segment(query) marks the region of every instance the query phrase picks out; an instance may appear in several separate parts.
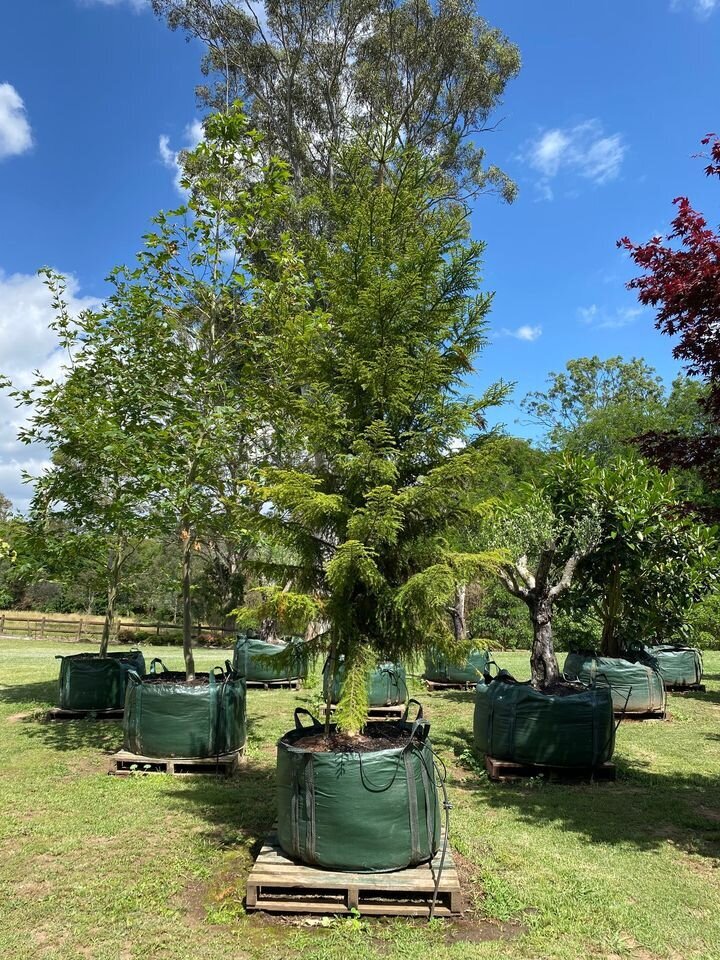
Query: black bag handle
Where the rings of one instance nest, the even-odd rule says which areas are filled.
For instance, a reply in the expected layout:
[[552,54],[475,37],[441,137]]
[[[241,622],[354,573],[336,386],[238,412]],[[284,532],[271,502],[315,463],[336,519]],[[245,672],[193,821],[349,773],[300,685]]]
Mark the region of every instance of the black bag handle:
[[170,672],[166,666],[160,658],[156,657],[151,661],[150,666],[150,672],[153,676],[158,672],[156,669],[156,665],[159,664],[162,668],[162,672]]
[[297,731],[309,730],[311,728],[303,726],[300,720],[300,715],[305,715],[310,718],[314,727],[318,727],[322,726],[321,722],[308,710],[302,707],[296,707],[294,713],[294,717],[295,727]]
[[417,723],[423,720],[423,708],[421,703],[417,699],[411,698],[407,702],[405,710],[401,722],[404,723],[408,722],[408,716],[411,704],[415,704],[418,708],[418,712],[415,719],[414,723]]

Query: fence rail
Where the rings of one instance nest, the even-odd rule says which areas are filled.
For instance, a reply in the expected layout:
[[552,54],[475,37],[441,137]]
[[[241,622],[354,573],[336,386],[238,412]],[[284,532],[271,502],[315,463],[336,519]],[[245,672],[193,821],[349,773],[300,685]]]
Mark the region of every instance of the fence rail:
[[[17,617],[4,613],[0,613],[0,635],[11,636],[25,636],[35,639],[56,639],[79,643],[83,639],[101,636],[104,622],[103,618],[89,617],[82,617],[77,620],[62,620],[49,617]],[[150,632],[160,640],[164,632],[171,631],[176,634],[182,631],[182,625],[162,622],[115,621],[113,633],[115,637],[124,631],[143,632]],[[234,635],[237,630],[233,627],[227,627],[199,624],[193,624],[192,631],[194,637],[206,634]]]

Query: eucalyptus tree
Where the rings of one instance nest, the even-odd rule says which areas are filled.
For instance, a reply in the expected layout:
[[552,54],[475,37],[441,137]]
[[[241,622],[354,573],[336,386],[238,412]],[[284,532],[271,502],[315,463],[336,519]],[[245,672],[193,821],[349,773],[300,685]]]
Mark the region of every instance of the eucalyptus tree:
[[500,384],[475,398],[466,391],[466,380],[483,346],[491,296],[477,291],[483,244],[469,240],[467,211],[446,200],[434,164],[409,147],[388,157],[382,181],[373,154],[358,143],[339,152],[334,186],[319,183],[317,199],[332,220],[332,232],[322,237],[310,232],[298,241],[314,290],[316,310],[312,324],[296,325],[295,335],[280,345],[281,357],[298,386],[287,409],[302,437],[296,464],[260,467],[255,491],[268,532],[292,550],[276,588],[266,591],[262,612],[328,624],[317,644],[331,653],[331,663],[344,656],[346,673],[337,718],[342,729],[356,731],[364,722],[367,709],[366,672],[376,658],[399,658],[434,645],[452,646],[454,640],[448,611],[458,586],[498,562],[498,551],[462,551],[451,544],[455,530],[478,509],[472,490],[488,456],[488,448],[471,442],[485,431],[486,409],[505,394]]
[[477,136],[494,127],[492,118],[507,85],[521,66],[518,50],[503,34],[480,17],[472,0],[260,0],[152,0],[153,9],[171,25],[202,41],[208,49],[202,67],[210,82],[198,90],[202,101],[216,110],[225,109],[236,97],[244,102],[254,125],[266,136],[265,149],[288,160],[296,187],[304,193],[315,176],[335,182],[337,148],[360,136],[374,147],[376,161],[404,144],[437,158],[440,170],[453,179],[456,189],[473,192],[491,187],[512,200],[515,186],[497,166],[487,164]]

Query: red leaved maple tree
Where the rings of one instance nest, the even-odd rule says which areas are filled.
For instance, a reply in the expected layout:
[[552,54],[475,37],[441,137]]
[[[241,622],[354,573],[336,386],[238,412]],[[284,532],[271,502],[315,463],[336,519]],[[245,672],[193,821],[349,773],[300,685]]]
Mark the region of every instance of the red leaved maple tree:
[[[640,449],[663,469],[675,467],[697,470],[713,492],[720,492],[720,232],[709,226],[705,217],[694,209],[686,196],[673,200],[677,210],[670,233],[665,237],[656,236],[644,244],[634,244],[627,236],[618,241],[618,245],[628,250],[633,260],[645,273],[629,282],[628,287],[637,291],[639,302],[657,309],[656,326],[662,333],[679,338],[673,352],[675,357],[684,361],[689,375],[703,378],[709,389],[701,401],[705,429],[693,435],[684,435],[677,431],[648,433],[636,439]],[[705,172],[707,176],[720,178],[720,138],[711,133],[701,141],[709,150]]]

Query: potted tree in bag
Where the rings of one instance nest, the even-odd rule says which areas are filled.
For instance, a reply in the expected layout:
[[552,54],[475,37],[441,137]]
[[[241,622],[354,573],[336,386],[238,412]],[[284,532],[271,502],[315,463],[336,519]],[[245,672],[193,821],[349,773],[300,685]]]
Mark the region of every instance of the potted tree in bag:
[[[296,726],[278,742],[278,838],[284,852],[307,863],[347,870],[392,870],[432,858],[439,843],[439,810],[428,724],[415,704],[401,723],[366,724],[372,674],[382,662],[400,663],[430,646],[453,646],[449,606],[458,585],[498,563],[498,552],[463,552],[451,548],[449,534],[476,511],[469,491],[483,466],[489,441],[483,437],[486,408],[503,394],[499,387],[477,400],[464,392],[464,382],[483,343],[490,296],[476,294],[482,245],[468,240],[468,221],[463,208],[449,202],[438,167],[409,149],[389,154],[356,143],[338,154],[334,187],[318,186],[317,206],[329,215],[323,236],[304,236],[301,255],[317,301],[315,318],[279,347],[278,366],[289,370],[297,387],[285,399],[296,423],[299,469],[262,468],[256,492],[263,519],[292,553],[278,580],[295,585],[290,596],[304,598],[307,622],[326,624],[310,646],[328,657],[324,717],[314,718],[296,710]],[[264,596],[267,616],[290,601],[288,592],[277,588]],[[339,701],[331,723],[338,664],[343,664]]]
[[571,508],[560,495],[566,481],[579,489],[591,482],[592,465],[566,459],[545,475],[541,486],[525,488],[523,498],[505,504],[499,511],[494,535],[511,553],[512,561],[501,564],[499,578],[507,590],[527,605],[533,629],[530,683],[519,683],[505,670],[477,685],[474,721],[474,745],[477,752],[495,759],[549,766],[595,768],[611,759],[615,738],[612,703],[609,689],[566,680],[559,668],[553,642],[553,618],[558,600],[569,589],[581,559],[590,557],[600,538],[599,519],[591,497],[580,508]]
[[[113,289],[95,324],[102,334],[102,353],[120,358],[116,378],[127,375],[121,412],[128,418],[134,469],[151,521],[167,534],[174,530],[182,549],[182,585],[184,674],[153,669],[147,678],[136,672],[126,694],[125,749],[149,756],[205,756],[240,748],[245,741],[245,683],[229,669],[199,675],[193,659],[191,601],[193,558],[202,541],[222,528],[227,537],[245,537],[248,531],[227,521],[227,490],[242,484],[263,426],[269,377],[263,348],[279,305],[277,298],[269,305],[273,288],[283,290],[293,267],[280,246],[273,254],[274,280],[256,281],[251,261],[264,251],[263,231],[287,199],[286,173],[281,163],[258,164],[255,138],[242,114],[235,110],[206,120],[204,141],[186,159],[188,174],[182,182],[191,195],[187,207],[159,216],[134,269],[120,269],[111,276]],[[89,416],[94,400],[88,395]]]

